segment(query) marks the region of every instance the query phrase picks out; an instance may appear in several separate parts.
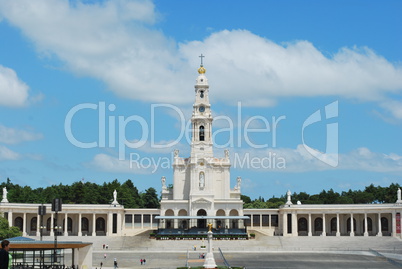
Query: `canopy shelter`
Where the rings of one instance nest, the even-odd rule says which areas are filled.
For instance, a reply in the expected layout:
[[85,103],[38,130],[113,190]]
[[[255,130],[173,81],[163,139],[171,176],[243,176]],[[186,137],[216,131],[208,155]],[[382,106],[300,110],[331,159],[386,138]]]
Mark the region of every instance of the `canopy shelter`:
[[51,267],[55,268],[59,267],[62,268],[74,266],[76,268],[92,268],[92,243],[87,243],[79,241],[58,241],[56,252],[55,249],[55,241],[41,241],[26,237],[15,237],[15,238],[6,239],[10,241],[10,254],[13,256],[12,263],[13,268],[47,268]]
[[210,223],[213,225],[213,233],[216,234],[243,235],[242,236],[247,234],[246,228],[241,228],[244,226],[239,225],[239,221],[243,222],[245,220],[251,219],[247,216],[158,216],[154,218],[159,220],[159,228],[157,232],[159,234],[171,234],[192,235],[203,234],[207,232],[207,224]]

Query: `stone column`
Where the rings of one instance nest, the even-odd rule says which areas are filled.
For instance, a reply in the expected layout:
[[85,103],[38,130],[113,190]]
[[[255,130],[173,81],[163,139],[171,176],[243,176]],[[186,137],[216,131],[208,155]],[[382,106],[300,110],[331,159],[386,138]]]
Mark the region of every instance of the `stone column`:
[[382,232],[381,221],[381,213],[378,213],[378,231],[377,236],[382,236]]
[[25,231],[27,231],[26,226],[27,228],[27,221],[26,223],[27,214],[25,213],[23,213],[23,229],[22,234],[23,236],[27,236],[27,232]]
[[350,232],[350,236],[354,236],[355,235],[354,230],[354,224],[353,217],[353,213],[351,213],[350,222],[350,226],[351,230]]
[[78,236],[82,236],[82,215],[83,214],[79,213],[78,222]]
[[240,220],[239,221],[239,228],[244,228],[244,220],[242,219]]
[[368,224],[367,217],[367,213],[364,213],[364,236],[368,236]]
[[392,214],[392,236],[395,237],[397,236],[396,231],[396,211],[393,211]]
[[113,217],[112,213],[108,213],[107,222],[106,227],[107,225],[106,230],[107,236],[111,236],[112,234],[113,221]]
[[322,236],[326,236],[326,226],[325,213],[323,213],[323,227]]
[[208,240],[208,251],[206,255],[204,264],[204,268],[217,268],[213,254],[212,237],[212,233],[213,232],[209,231],[207,236]]
[[9,210],[8,215],[8,219],[9,227],[13,226],[13,212],[10,212]]
[[340,236],[340,224],[339,217],[339,213],[337,213],[337,226],[336,224],[337,228],[336,236]]
[[254,217],[253,216],[255,215],[251,214],[250,217],[250,223],[252,230],[253,228]]
[[51,222],[50,226],[52,226],[48,228],[50,228],[50,236],[54,236],[54,213],[51,213]]
[[294,236],[298,236],[297,225],[297,213],[295,212],[293,213],[292,214],[292,235]]
[[270,229],[271,227],[271,216],[272,215],[268,214],[268,225]]
[[96,215],[94,212],[93,215],[92,220],[93,218],[92,225],[92,236],[96,236]]
[[65,215],[64,224],[64,236],[68,236],[68,214],[66,211]]
[[[162,228],[162,229],[166,228],[164,226],[165,222],[163,220],[163,223],[161,219],[159,222],[159,224],[158,228]],[[131,214],[131,220],[132,218],[131,224],[131,228],[134,229],[134,214]],[[161,227],[161,223],[163,224]]]
[[287,230],[288,232],[287,225],[287,214],[288,213],[284,212],[282,217],[283,217],[282,225],[283,229],[283,236],[287,236],[288,235]]
[[40,217],[42,216],[38,215],[37,216],[37,225],[36,236],[40,236],[40,228],[41,230],[40,223]]
[[122,215],[121,213],[117,213],[117,235],[121,235],[122,233]]
[[260,216],[260,226],[259,224],[260,227],[258,228],[262,229],[262,214],[258,215]]
[[311,213],[309,213],[308,216],[308,236],[312,236],[312,222]]

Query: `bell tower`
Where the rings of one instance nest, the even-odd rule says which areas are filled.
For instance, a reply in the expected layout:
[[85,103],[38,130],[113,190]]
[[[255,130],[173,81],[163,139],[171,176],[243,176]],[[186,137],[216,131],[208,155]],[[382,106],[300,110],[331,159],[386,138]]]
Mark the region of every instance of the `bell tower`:
[[196,80],[195,91],[195,101],[193,105],[193,111],[191,120],[192,124],[191,158],[204,158],[213,157],[212,125],[213,118],[211,112],[211,106],[209,100],[209,88],[208,81],[205,75],[206,70],[203,66],[203,56],[201,53],[201,64],[198,70],[199,75]]

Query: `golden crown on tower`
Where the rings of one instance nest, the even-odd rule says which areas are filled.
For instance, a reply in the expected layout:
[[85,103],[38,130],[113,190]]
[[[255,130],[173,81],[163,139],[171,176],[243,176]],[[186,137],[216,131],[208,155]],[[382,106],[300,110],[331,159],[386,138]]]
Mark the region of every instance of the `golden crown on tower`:
[[198,73],[200,74],[204,74],[206,71],[206,69],[201,65],[198,69]]

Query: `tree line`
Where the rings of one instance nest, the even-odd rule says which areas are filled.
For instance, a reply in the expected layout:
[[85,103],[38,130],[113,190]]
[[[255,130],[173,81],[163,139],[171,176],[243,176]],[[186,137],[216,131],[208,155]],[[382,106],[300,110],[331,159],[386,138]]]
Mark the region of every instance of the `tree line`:
[[113,200],[113,191],[116,190],[118,194],[117,197],[117,201],[126,208],[159,208],[159,200],[157,192],[154,188],[150,187],[143,192],[139,192],[130,179],[121,184],[117,179],[107,183],[99,184],[88,182],[77,181],[70,185],[58,184],[60,185],[52,185],[45,188],[41,187],[34,189],[29,186],[21,186],[17,184],[13,184],[9,178],[8,178],[6,182],[1,183],[0,188],[6,187],[8,192],[7,199],[13,203],[51,203],[54,198],[61,198],[64,205],[65,204],[110,204]]
[[[130,179],[121,184],[117,179],[107,183],[99,184],[88,182],[77,181],[70,185],[59,184],[46,187],[33,189],[29,186],[21,186],[17,184],[13,184],[9,178],[7,181],[0,184],[1,188],[6,187],[8,191],[8,201],[15,203],[51,203],[54,198],[61,198],[64,204],[110,204],[113,199],[113,191],[116,190],[118,194],[117,197],[118,202],[128,208],[159,208],[160,204],[160,199],[155,188],[151,187],[147,189],[143,192],[139,192]],[[336,192],[332,189],[328,190],[323,190],[318,194],[311,195],[305,192],[293,193],[291,197],[293,205],[299,201],[303,204],[364,204],[395,203],[397,190],[401,186],[397,183],[392,183],[387,187],[375,186],[372,184],[368,186],[363,190],[353,190],[343,191],[340,193]],[[262,197],[252,200],[248,195],[240,195],[244,203],[244,208],[277,208],[286,203],[287,197],[286,193],[279,197],[274,196],[266,200]]]
[[[311,195],[305,192],[293,193],[291,197],[292,203],[295,204],[299,201],[303,204],[371,204],[394,203],[397,199],[397,191],[400,186],[398,183],[393,183],[387,187],[375,186],[372,184],[368,186],[363,190],[353,190],[343,191],[340,193],[336,192],[332,189],[327,191],[323,190],[318,194]],[[285,204],[287,200],[287,195],[285,194],[279,197],[274,196],[266,200],[262,197],[253,200],[249,197],[243,194],[241,197],[244,202],[244,208],[277,208],[280,206]]]

